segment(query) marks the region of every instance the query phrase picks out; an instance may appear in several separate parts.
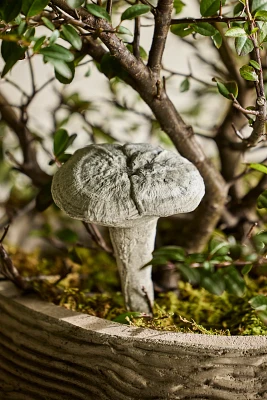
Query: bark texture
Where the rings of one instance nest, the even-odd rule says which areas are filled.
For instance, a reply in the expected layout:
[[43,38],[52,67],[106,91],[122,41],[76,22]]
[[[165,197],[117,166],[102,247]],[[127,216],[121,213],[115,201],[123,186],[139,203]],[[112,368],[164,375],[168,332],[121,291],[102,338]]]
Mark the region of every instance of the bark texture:
[[153,400],[180,399],[195,400],[221,400],[266,399],[267,395],[266,362],[267,358],[267,336],[235,337],[166,333],[130,327],[64,309],[27,296],[20,297],[8,283],[0,283],[0,310],[1,314],[0,335],[0,398],[6,400],[76,400]]

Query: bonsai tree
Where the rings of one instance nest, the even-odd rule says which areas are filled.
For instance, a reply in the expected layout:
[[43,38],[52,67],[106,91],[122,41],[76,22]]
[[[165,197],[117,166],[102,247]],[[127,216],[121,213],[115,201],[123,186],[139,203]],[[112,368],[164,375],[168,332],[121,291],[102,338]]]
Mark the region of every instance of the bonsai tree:
[[[158,0],[157,4],[144,0],[133,2],[96,2],[77,0],[11,0],[3,2],[0,9],[1,23],[0,27],[3,67],[1,76],[3,87],[13,85],[21,94],[20,101],[10,98],[3,89],[0,94],[0,105],[1,119],[16,135],[20,151],[20,162],[11,149],[5,154],[17,172],[26,175],[36,189],[23,204],[12,208],[12,213],[2,219],[2,227],[11,222],[15,215],[28,209],[27,202],[40,213],[52,204],[51,185],[56,163],[59,167],[71,157],[66,151],[74,141],[77,134],[69,134],[66,127],[73,114],[78,115],[85,125],[91,141],[118,141],[113,131],[108,130],[100,110],[97,124],[91,122],[90,114],[94,112],[94,97],[90,92],[90,77],[83,77],[90,96],[84,100],[78,93],[67,94],[63,91],[58,93],[59,101],[53,112],[54,129],[52,133],[46,133],[53,151],[48,165],[40,161],[39,152],[50,153],[45,137],[31,128],[30,107],[45,88],[56,80],[70,87],[80,66],[91,63],[110,81],[111,97],[107,100],[110,106],[127,114],[132,112],[139,118],[138,125],[145,123],[154,139],[163,140],[162,131],[181,155],[195,165],[204,180],[206,194],[197,210],[188,217],[177,219],[176,224],[179,233],[177,243],[191,253],[203,250],[216,226],[241,238],[254,223],[264,223],[265,216],[256,214],[256,202],[260,194],[262,205],[266,199],[267,175],[262,173],[264,166],[257,164],[243,165],[243,155],[265,147],[266,98],[264,93],[267,31],[267,5],[257,0],[221,1],[202,0],[197,4],[195,17],[178,17],[181,12],[186,13],[188,5],[179,0]],[[210,119],[209,105],[217,101],[222,112],[212,114],[212,124],[206,131],[189,123],[190,118],[182,114],[168,95],[177,77],[181,77],[180,87],[181,97],[187,91],[192,91],[195,101],[189,115],[205,106],[204,114]],[[196,50],[198,62],[191,65],[188,73],[182,73],[179,64],[176,70],[170,70],[166,64],[164,53],[169,35],[176,35],[178,53],[182,42]],[[26,62],[30,65],[31,87],[27,93],[12,78],[12,68]],[[141,112],[134,104],[121,100],[120,91],[129,86],[149,108],[151,112]],[[54,76],[39,86],[35,83],[38,70],[33,61],[40,59],[54,70]],[[218,152],[218,162],[208,157],[198,139],[198,135],[215,144]],[[147,56],[142,44],[143,36],[148,24],[153,26],[153,35]],[[110,251],[93,224],[86,224],[87,228],[101,247]],[[207,78],[199,78],[198,68],[199,64],[210,69]],[[247,178],[256,169],[261,172],[250,183]],[[213,57],[202,53],[200,47],[203,42]],[[58,112],[64,110],[64,119],[59,119]],[[11,204],[10,198],[6,203]]]

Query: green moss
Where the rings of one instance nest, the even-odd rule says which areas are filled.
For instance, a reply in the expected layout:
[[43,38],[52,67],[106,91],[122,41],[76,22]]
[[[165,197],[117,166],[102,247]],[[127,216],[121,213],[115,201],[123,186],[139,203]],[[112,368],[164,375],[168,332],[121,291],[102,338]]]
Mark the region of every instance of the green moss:
[[[9,248],[10,253],[15,264],[20,266],[20,272],[25,276],[50,275],[49,280],[37,279],[33,282],[34,289],[46,300],[62,306],[69,309],[85,313],[102,318],[113,320],[125,313],[122,296],[119,290],[119,281],[115,263],[107,254],[86,249],[79,249],[76,254],[81,262],[79,264],[68,258],[56,257],[52,259],[41,257],[39,253],[28,254]],[[174,292],[163,293],[156,299],[153,312],[153,318],[146,316],[132,317],[128,312],[124,318],[125,323],[140,327],[177,332],[210,334],[215,335],[267,335],[267,327],[262,321],[256,311],[251,308],[248,300],[259,294],[267,294],[267,277],[263,276],[253,280],[246,279],[247,288],[244,295],[240,297],[225,292],[220,296],[213,294],[202,288],[194,288],[190,283],[179,281],[179,299]],[[66,263],[72,267],[72,272],[58,284],[54,284],[58,279],[60,272]]]

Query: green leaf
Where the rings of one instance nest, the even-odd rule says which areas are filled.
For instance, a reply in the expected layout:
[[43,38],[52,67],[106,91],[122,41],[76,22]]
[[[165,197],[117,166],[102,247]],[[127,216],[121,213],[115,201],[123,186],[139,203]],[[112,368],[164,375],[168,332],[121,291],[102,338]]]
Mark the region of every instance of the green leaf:
[[240,3],[239,3],[235,5],[233,12],[234,16],[238,16],[239,15],[244,11],[244,4]]
[[252,0],[251,10],[254,15],[257,11],[262,10],[267,10],[267,0]]
[[22,0],[2,0],[0,8],[0,15],[3,20],[7,23],[8,23],[16,18],[19,13],[20,13],[22,4]]
[[123,12],[121,16],[121,21],[126,20],[130,20],[135,18],[143,14],[145,14],[149,12],[150,10],[150,6],[142,4],[137,4],[130,7]]
[[267,166],[266,166],[262,164],[256,163],[252,163],[248,165],[250,166],[249,167],[260,172],[267,174]]
[[183,80],[180,85],[180,92],[185,92],[189,90],[190,86],[190,82],[188,78],[187,78]]
[[255,16],[254,16],[256,20],[265,21],[267,21],[267,11],[263,10],[260,10],[256,12]]
[[240,74],[245,80],[252,81],[258,81],[258,76],[253,67],[252,67],[248,65],[245,65],[240,68]]
[[48,5],[49,1],[50,0],[23,0],[22,3],[22,10],[24,14],[28,17],[30,17],[38,14]]
[[220,94],[228,99],[232,100],[232,98],[231,94],[236,98],[238,95],[238,86],[236,82],[235,81],[223,82],[217,81],[217,84],[218,90]]
[[245,265],[242,269],[241,272],[243,275],[247,275],[251,270],[253,266],[253,264],[247,264],[249,265]]
[[185,250],[181,247],[177,246],[165,246],[158,249],[153,252],[153,257],[165,257],[167,262],[168,261],[181,262],[185,260],[186,254]]
[[64,228],[57,231],[56,232],[56,236],[61,240],[64,242],[71,243],[73,243],[77,242],[78,238],[78,237],[77,233],[72,230],[68,228]]
[[56,29],[55,29],[49,39],[49,44],[51,45],[55,43],[59,37],[60,35],[59,31]]
[[198,284],[200,281],[200,274],[199,269],[195,268],[192,268],[185,265],[179,264],[178,267],[179,270],[186,279],[193,285]]
[[34,52],[38,52],[42,46],[46,38],[46,36],[43,36],[39,38],[35,41],[34,47],[33,45],[33,50]]
[[181,13],[181,10],[182,12],[184,5],[185,7],[185,3],[183,1],[179,0],[174,0],[173,5],[174,11],[175,9],[175,14],[177,14]]
[[176,35],[181,37],[185,37],[193,33],[194,31],[194,30],[189,24],[185,23],[183,25],[183,23],[181,24],[173,25],[172,24],[170,29],[172,33]]
[[81,50],[82,46],[82,42],[81,38],[76,30],[72,25],[68,24],[62,26],[62,30],[65,37],[68,42],[77,50]]
[[217,13],[217,12],[220,8],[220,0],[201,0],[200,7],[200,12],[203,17],[206,17],[211,16]]
[[243,28],[234,26],[236,27],[229,28],[225,33],[225,36],[228,37],[247,37],[247,34]]
[[222,37],[219,31],[217,31],[215,35],[212,36],[212,39],[214,44],[217,49],[219,49],[221,47],[222,43]]
[[236,51],[239,56],[244,56],[248,54],[253,51],[254,47],[252,42],[249,38],[245,37],[237,37],[235,40],[235,47]]
[[231,266],[226,268],[225,268],[223,272],[224,279],[226,291],[239,297],[243,296],[245,289],[246,285],[244,279],[236,269],[235,267]]
[[117,31],[117,33],[121,34],[125,34],[133,36],[133,35],[129,29],[124,27],[120,25],[116,31]]
[[[59,65],[58,62],[58,60],[55,60],[51,63],[54,65],[55,69],[55,76],[58,81],[63,84],[67,84],[71,83],[74,78],[75,74],[75,69],[74,62],[69,62],[67,63],[59,61]],[[60,71],[63,71],[63,76],[62,73]]]
[[258,311],[266,311],[267,309],[267,296],[263,295],[258,295],[254,297],[249,301],[249,302],[252,308]]
[[258,197],[257,202],[257,206],[259,209],[266,208],[267,210],[267,190],[266,190]]
[[261,68],[259,64],[254,60],[250,60],[250,64],[255,68],[253,69],[261,70]]
[[36,198],[36,207],[37,211],[42,212],[46,210],[47,208],[53,204],[53,199],[51,193],[51,183],[53,182],[50,182],[42,187]]
[[102,18],[110,22],[111,21],[111,17],[110,16],[105,9],[95,4],[87,4],[86,7],[89,12],[93,15],[99,18]]
[[52,32],[53,31],[55,30],[55,26],[54,25],[48,18],[44,17],[41,18],[44,23],[48,29],[49,28]]
[[70,62],[74,60],[74,56],[69,50],[62,46],[57,44],[53,44],[53,45],[45,47],[41,49],[40,49],[39,53],[45,56],[45,57],[49,57],[51,59],[59,60],[63,61]]
[[55,69],[55,73],[57,73],[68,80],[72,80],[73,75],[72,71],[69,66],[65,61],[60,60],[45,56],[45,61],[48,62],[53,65]]
[[208,23],[204,22],[200,22],[202,23],[193,24],[192,27],[195,31],[201,35],[206,36],[213,36],[216,34],[217,30],[213,26]]
[[263,23],[261,27],[260,26],[259,37],[259,44],[261,45],[262,43],[267,41],[267,23]]
[[54,145],[53,143],[54,155],[56,156],[64,152],[68,143],[69,137],[68,132],[64,129],[60,129],[56,131],[54,135]]
[[225,289],[225,285],[223,280],[222,280],[220,275],[217,273],[209,273],[211,274],[201,277],[200,285],[210,292],[218,296],[222,294]]
[[57,155],[57,160],[61,162],[62,163],[64,163],[68,161],[72,155],[73,154],[65,153],[61,153],[58,157]]
[[24,58],[25,50],[26,52],[26,47],[22,47],[18,45],[14,42],[2,41],[1,49],[1,53],[3,58],[5,62],[5,65],[2,71],[2,72],[1,76],[4,77],[20,59]]
[[69,6],[69,7],[73,8],[77,8],[81,6],[84,2],[86,0],[66,0],[66,2]]

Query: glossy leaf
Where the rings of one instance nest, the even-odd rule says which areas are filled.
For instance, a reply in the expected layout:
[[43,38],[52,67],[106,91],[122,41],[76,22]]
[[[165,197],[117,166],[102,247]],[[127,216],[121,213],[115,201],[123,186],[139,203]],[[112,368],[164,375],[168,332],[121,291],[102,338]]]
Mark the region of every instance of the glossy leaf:
[[127,28],[124,27],[120,25],[117,30],[117,33],[121,34],[125,34],[133,36],[132,32]]
[[[71,83],[74,78],[75,74],[75,68],[73,60],[72,62],[65,63],[62,65],[61,63],[60,66],[57,65],[57,70],[55,67],[55,76],[58,81],[63,84],[67,84]],[[65,73],[66,72],[67,77],[61,74],[59,71],[60,71],[63,69]],[[68,74],[72,73],[71,74],[71,75]],[[55,63],[57,64],[57,62]],[[66,67],[67,65],[67,69]]]
[[14,42],[2,41],[1,49],[1,53],[3,58],[5,62],[4,68],[3,68],[1,76],[4,77],[20,59],[24,58],[25,50],[26,52],[26,47],[22,47],[18,45]]
[[122,13],[121,17],[121,21],[126,20],[130,20],[135,18],[139,16],[147,13],[150,11],[150,7],[147,5],[141,4],[137,4],[128,8]]
[[176,35],[181,37],[185,37],[193,33],[194,31],[194,30],[189,24],[185,23],[180,23],[182,24],[172,25],[170,29],[172,33]]
[[56,131],[54,135],[54,153],[56,157],[57,157],[63,153],[73,142],[76,139],[77,135],[78,134],[74,134],[70,136],[69,136],[67,131],[64,129],[60,129]]
[[188,78],[187,78],[183,80],[180,85],[180,92],[185,92],[189,90],[190,86],[190,82]]
[[233,95],[235,99],[238,95],[238,86],[236,82],[235,81],[223,82],[217,81],[217,87],[220,94],[228,99],[232,100],[232,95]]
[[77,50],[81,50],[82,46],[82,42],[81,38],[76,30],[72,25],[68,24],[62,26],[62,30],[65,37],[68,42]]
[[264,10],[267,11],[267,0],[252,0],[251,10],[253,14],[260,10]]
[[59,37],[60,35],[59,31],[56,29],[55,29],[49,39],[49,44],[51,45],[55,43]]
[[253,67],[252,67],[248,65],[245,65],[240,68],[240,74],[245,80],[252,81],[258,81],[258,76]]
[[267,210],[267,190],[266,190],[258,197],[257,202],[257,206],[259,209],[266,208]]
[[50,0],[23,0],[22,3],[22,10],[24,14],[28,17],[30,17],[38,14],[48,5],[49,1]]
[[259,311],[266,311],[267,309],[267,296],[263,295],[258,295],[254,297],[249,301],[249,302],[252,308]]
[[222,37],[219,31],[217,31],[215,35],[212,36],[212,38],[213,42],[217,49],[219,49],[221,47],[222,43]]
[[22,4],[22,0],[2,0],[0,8],[0,17],[7,23],[15,19],[20,12],[21,10]]
[[74,56],[69,50],[62,46],[57,44],[53,44],[53,45],[40,49],[39,53],[43,55],[52,59],[59,60],[63,61],[70,62],[74,60]]
[[42,46],[46,38],[46,36],[43,36],[39,38],[35,41],[34,47],[33,45],[33,50],[34,52],[38,52]]
[[201,0],[200,5],[200,12],[203,17],[206,17],[211,16],[217,13],[217,12],[220,8],[220,0]]
[[250,60],[250,65],[253,66],[254,69],[261,70],[261,68],[259,64],[259,63],[254,60]]
[[243,28],[234,26],[236,27],[229,28],[225,33],[225,36],[228,37],[247,37],[247,34]]
[[84,2],[84,0],[66,0],[66,2],[69,6],[69,7],[73,8],[77,8],[81,6],[82,6],[82,5]]
[[179,0],[174,0],[173,5],[174,11],[175,9],[175,14],[179,14],[183,9],[183,8],[185,5],[185,3],[183,1]]
[[55,155],[56,156],[62,153],[66,148],[68,141],[69,137],[68,132],[64,129],[60,129],[56,131],[54,135],[54,146],[53,150]]
[[192,27],[193,28],[195,32],[199,33],[200,35],[207,36],[213,36],[216,34],[217,30],[210,24],[205,22],[200,22],[202,23],[193,24]]
[[95,4],[87,4],[86,7],[89,12],[93,15],[99,18],[102,18],[110,22],[111,21],[111,17],[110,16],[105,9]]
[[244,56],[248,54],[253,51],[254,47],[252,42],[249,38],[245,37],[239,37],[235,39],[235,47],[236,51],[239,56]]
[[53,31],[55,30],[55,26],[54,25],[48,18],[44,17],[41,18],[44,23],[48,29],[49,28],[52,32]]
[[71,70],[68,64],[64,61],[46,56],[45,58],[45,62],[46,61],[53,65],[55,69],[55,71],[63,77],[69,80],[73,77],[72,71]]
[[267,23],[263,23],[260,29],[259,34],[259,43],[262,44],[262,43],[267,41]]
[[255,16],[254,16],[256,20],[265,21],[266,23],[267,19],[267,11],[265,10],[260,10],[256,12]]
[[250,166],[249,167],[260,172],[267,174],[267,166],[262,164],[256,163],[252,163],[248,165]]

